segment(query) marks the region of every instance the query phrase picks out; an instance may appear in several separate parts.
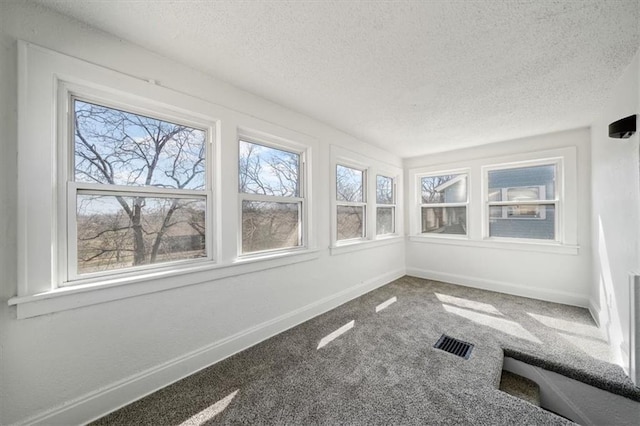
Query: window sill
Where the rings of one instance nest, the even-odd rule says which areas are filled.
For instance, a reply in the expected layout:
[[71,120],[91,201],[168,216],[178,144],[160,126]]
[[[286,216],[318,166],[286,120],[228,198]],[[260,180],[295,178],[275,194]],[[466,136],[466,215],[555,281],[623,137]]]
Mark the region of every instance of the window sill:
[[343,242],[330,247],[330,251],[331,255],[338,255],[368,249],[375,248],[391,244],[399,243],[405,241],[404,237],[400,235],[392,235],[388,236],[383,236],[373,240],[359,240]]
[[579,245],[571,245],[554,242],[535,242],[523,240],[511,239],[507,240],[495,239],[475,240],[453,236],[449,237],[417,236],[408,237],[410,242],[451,245],[494,249],[526,251],[570,255],[579,255]]
[[132,277],[112,279],[78,285],[61,287],[51,291],[25,296],[9,298],[8,305],[17,307],[17,318],[22,319],[133,297],[186,286],[200,284],[230,277],[317,259],[320,255],[317,249],[299,250],[243,259],[223,264],[213,264],[193,266],[188,268],[143,274]]

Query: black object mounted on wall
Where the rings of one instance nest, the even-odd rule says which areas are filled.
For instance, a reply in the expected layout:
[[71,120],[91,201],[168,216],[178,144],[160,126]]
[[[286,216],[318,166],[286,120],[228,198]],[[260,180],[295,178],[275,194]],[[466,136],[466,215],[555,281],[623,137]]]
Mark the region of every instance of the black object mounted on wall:
[[626,117],[614,122],[609,125],[609,137],[614,138],[628,138],[632,136],[636,131],[636,114]]

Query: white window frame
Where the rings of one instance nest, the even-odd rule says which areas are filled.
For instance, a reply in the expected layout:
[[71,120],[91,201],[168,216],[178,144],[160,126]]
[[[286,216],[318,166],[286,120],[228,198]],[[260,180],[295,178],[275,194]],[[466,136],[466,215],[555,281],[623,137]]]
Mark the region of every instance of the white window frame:
[[[562,224],[563,213],[562,198],[560,194],[564,193],[563,187],[564,183],[563,175],[563,158],[554,158],[540,159],[489,165],[482,168],[482,176],[484,211],[483,236],[484,240],[493,241],[532,242],[545,242],[562,243]],[[552,199],[548,200],[516,201],[489,201],[489,173],[492,171],[520,169],[534,166],[554,166],[555,170],[554,194]],[[554,239],[542,239],[519,237],[520,238],[490,236],[490,220],[495,219],[490,217],[490,208],[498,206],[502,208],[503,215],[502,219],[517,220],[542,220],[547,218],[545,206],[554,206]],[[507,209],[511,206],[516,206],[519,205],[525,205],[538,206],[543,208],[544,216],[539,218],[515,217],[508,217]],[[545,186],[539,186],[542,190],[543,198],[545,195]],[[503,188],[503,199],[507,190],[512,188]]]
[[[119,96],[110,95],[88,87],[60,82],[59,89],[60,111],[68,112],[58,114],[60,136],[58,141],[59,165],[59,173],[58,182],[67,182],[59,188],[58,216],[62,219],[66,218],[66,224],[59,222],[60,230],[58,234],[59,270],[60,277],[58,283],[60,287],[80,285],[111,277],[121,277],[134,276],[143,271],[174,270],[183,266],[194,265],[214,261],[214,227],[213,176],[216,123],[205,121],[148,104],[142,101],[124,103],[118,100]],[[147,116],[151,118],[184,125],[204,131],[206,135],[205,148],[205,190],[166,189],[166,188],[88,183],[74,181],[74,159],[75,153],[73,132],[74,100],[85,101],[109,108],[117,109],[127,112]],[[76,207],[77,195],[84,193],[98,195],[111,195],[183,198],[204,198],[206,203],[205,222],[205,246],[206,256],[198,259],[186,259],[147,265],[133,266],[120,269],[82,274],[77,272],[77,222]]]
[[[331,188],[330,192],[331,202],[331,242],[330,249],[332,255],[342,254],[386,244],[392,244],[404,241],[404,223],[402,219],[404,215],[403,204],[403,172],[401,167],[392,165],[360,154],[336,145],[331,145]],[[376,180],[378,175],[392,178],[394,183],[394,224],[395,232],[391,234],[385,234],[377,235],[376,228],[377,200],[376,196],[377,184]],[[337,201],[336,179],[337,165],[364,171],[364,201],[356,203]],[[360,238],[337,240],[337,205],[362,205],[365,209],[364,237]],[[389,204],[382,204],[379,206],[393,206]]]
[[[461,169],[441,170],[432,172],[416,174],[415,188],[417,208],[416,216],[417,220],[414,229],[415,234],[428,238],[461,239],[468,239],[470,234],[469,225],[470,183],[470,170],[466,169]],[[448,175],[461,175],[467,180],[466,187],[466,201],[453,203],[422,203],[422,178],[424,178]],[[431,208],[465,207],[466,218],[465,219],[466,225],[465,234],[446,234],[422,232],[422,207]]]
[[[352,162],[342,160],[342,161],[337,162],[333,171],[335,179],[335,188],[336,193],[335,202],[336,215],[335,228],[335,233],[334,237],[337,243],[347,243],[361,241],[365,240],[369,237],[370,233],[368,229],[369,222],[368,217],[369,214],[368,203],[369,198],[367,193],[368,185],[369,169],[363,165],[358,165]],[[344,201],[337,199],[337,167],[339,166],[359,171],[360,171],[362,178],[362,201],[358,202]],[[361,207],[363,210],[363,219],[362,232],[360,237],[349,238],[345,239],[338,239],[337,210],[339,206],[352,207]]]
[[[18,266],[17,295],[9,299],[8,304],[15,307],[18,320],[181,287],[211,282],[220,279],[316,259],[320,257],[315,238],[317,224],[311,219],[317,215],[311,194],[318,191],[319,181],[312,173],[312,149],[317,151],[319,142],[314,138],[299,132],[211,102],[199,96],[164,87],[151,80],[126,74],[18,40]],[[73,88],[82,88],[81,94],[95,101],[103,101],[126,110],[188,124],[210,127],[212,165],[209,169],[211,190],[211,211],[207,221],[211,234],[207,248],[211,258],[195,262],[158,264],[157,268],[141,269],[75,281],[73,285],[63,285],[68,281],[66,249],[67,227],[68,191],[74,191],[65,183],[69,165],[67,145],[62,151],[58,142],[70,140],[67,133],[68,99],[64,91]],[[276,135],[289,141],[299,142],[307,151],[306,249],[239,258],[237,254],[237,167],[238,161],[237,144],[239,129],[254,129],[256,134]]]
[[[375,177],[376,191],[375,205],[376,221],[375,234],[377,238],[396,234],[397,218],[396,220],[397,200],[397,188],[396,177],[389,176],[382,172],[378,172]],[[377,181],[378,177],[383,177],[391,180],[392,182],[391,186],[392,192],[392,202],[387,204],[382,204],[378,203],[377,198]],[[377,220],[378,208],[384,208],[391,209],[392,213],[392,224],[393,232],[381,234],[378,233],[377,226]]]
[[[299,155],[298,197],[293,197],[253,194],[240,192],[238,184],[238,219],[237,252],[238,259],[258,258],[280,253],[284,254],[309,249],[309,222],[308,193],[307,158],[309,154],[310,147],[302,144],[273,136],[269,136],[247,129],[238,129],[238,150],[241,141],[293,153]],[[300,209],[298,219],[298,238],[301,245],[244,253],[242,251],[242,201],[260,201],[282,203],[300,203]],[[237,169],[237,175],[239,175],[239,169]]]
[[[419,207],[409,209],[410,242],[432,244],[455,245],[496,249],[527,251],[568,255],[577,255],[579,251],[578,238],[578,176],[577,149],[574,145],[544,150],[508,154],[487,158],[466,158],[454,163],[435,164],[409,168],[407,174],[409,181],[414,183],[407,188],[409,199],[419,204],[419,184],[418,175],[436,175],[465,170],[469,171],[468,193],[469,201],[467,225],[468,229],[468,238],[451,236],[443,237],[421,234]],[[488,237],[489,212],[486,206],[488,198],[486,169],[511,165],[519,167],[534,165],[548,164],[556,161],[562,164],[556,171],[556,187],[558,202],[556,226],[556,240]]]

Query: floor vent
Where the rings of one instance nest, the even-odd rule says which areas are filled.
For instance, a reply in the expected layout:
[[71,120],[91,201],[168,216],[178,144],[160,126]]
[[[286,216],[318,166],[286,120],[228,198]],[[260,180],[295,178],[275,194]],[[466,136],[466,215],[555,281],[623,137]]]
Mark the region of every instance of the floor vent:
[[465,359],[469,359],[474,345],[469,343],[458,340],[449,336],[443,334],[434,346],[434,348],[440,349]]

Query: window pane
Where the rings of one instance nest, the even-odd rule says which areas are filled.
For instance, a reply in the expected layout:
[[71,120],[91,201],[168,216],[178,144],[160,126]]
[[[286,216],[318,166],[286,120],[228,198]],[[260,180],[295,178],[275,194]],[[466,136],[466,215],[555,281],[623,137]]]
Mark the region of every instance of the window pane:
[[205,219],[206,203],[205,197],[189,198],[177,198],[143,197],[78,194],[77,199],[77,266],[79,274],[122,269],[142,265],[163,263],[172,261],[206,257],[205,245],[206,225]]
[[551,200],[555,198],[555,179],[556,169],[555,165],[538,166],[499,170],[489,171],[488,176],[489,201],[514,201],[537,200]]
[[458,234],[466,235],[466,207],[422,207],[421,212],[422,233]]
[[365,206],[347,206],[337,205],[337,240],[351,239],[356,238],[364,238],[364,220]]
[[377,177],[376,198],[376,202],[379,204],[394,204],[394,193],[393,180],[392,178],[378,175]]
[[74,100],[75,122],[74,147],[75,157],[75,181],[79,182],[137,186],[152,186],[196,190],[205,188],[205,161],[206,131],[78,100]]
[[336,193],[338,201],[359,202],[364,202],[364,187],[363,183],[364,173],[363,171],[339,165],[336,165]]
[[243,193],[278,196],[299,197],[299,192],[300,155],[299,154],[244,141],[239,141],[239,191]]
[[379,235],[387,234],[391,234],[395,232],[395,219],[394,221],[395,207],[377,207],[376,216],[376,233]]
[[248,253],[267,250],[280,249],[301,246],[301,239],[299,229],[299,223],[301,203],[264,202],[242,200],[242,253]]
[[521,206],[490,206],[490,219],[489,236],[494,237],[523,238],[555,240],[555,206],[551,205],[546,206],[542,205],[525,205]]
[[423,204],[448,203],[463,203],[467,201],[467,180],[466,175],[462,174],[456,175],[448,175],[421,177],[421,196]]

